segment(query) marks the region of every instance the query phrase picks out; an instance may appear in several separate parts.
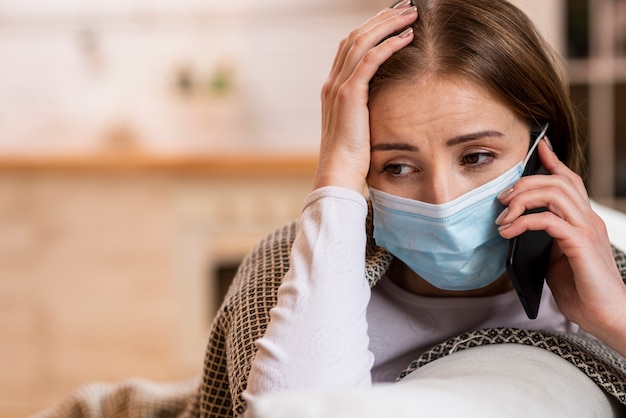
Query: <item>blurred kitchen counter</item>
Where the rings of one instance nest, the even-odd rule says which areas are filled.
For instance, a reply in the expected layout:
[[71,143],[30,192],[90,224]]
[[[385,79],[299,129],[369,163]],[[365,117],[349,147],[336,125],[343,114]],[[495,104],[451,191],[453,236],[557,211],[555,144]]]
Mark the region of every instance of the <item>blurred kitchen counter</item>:
[[146,170],[167,171],[208,175],[299,175],[312,176],[315,170],[317,162],[316,156],[298,155],[294,156],[248,155],[237,156],[232,154],[195,157],[186,156],[180,157],[167,157],[144,155],[104,155],[80,156],[27,157],[23,156],[0,157],[0,170],[82,170]]

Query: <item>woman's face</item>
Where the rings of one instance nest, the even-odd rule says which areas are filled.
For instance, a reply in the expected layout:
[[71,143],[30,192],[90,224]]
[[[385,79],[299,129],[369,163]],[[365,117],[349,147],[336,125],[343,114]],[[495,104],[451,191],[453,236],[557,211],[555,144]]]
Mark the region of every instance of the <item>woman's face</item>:
[[407,82],[388,85],[370,102],[371,157],[368,184],[375,188],[394,195],[435,204],[445,203],[497,177],[524,159],[529,148],[530,138],[529,127],[515,115],[512,111],[483,88],[462,78],[425,76]]

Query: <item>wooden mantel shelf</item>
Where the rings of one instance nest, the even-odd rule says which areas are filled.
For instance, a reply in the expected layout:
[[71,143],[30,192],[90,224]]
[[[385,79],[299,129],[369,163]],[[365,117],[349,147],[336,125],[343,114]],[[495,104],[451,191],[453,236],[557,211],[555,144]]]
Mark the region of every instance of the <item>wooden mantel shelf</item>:
[[214,175],[313,175],[317,164],[317,157],[308,155],[281,155],[277,156],[263,155],[258,156],[250,155],[219,155],[194,157],[190,156],[178,157],[153,156],[148,155],[90,155],[86,156],[72,156],[28,157],[20,156],[0,157],[0,172],[6,171],[165,171]]

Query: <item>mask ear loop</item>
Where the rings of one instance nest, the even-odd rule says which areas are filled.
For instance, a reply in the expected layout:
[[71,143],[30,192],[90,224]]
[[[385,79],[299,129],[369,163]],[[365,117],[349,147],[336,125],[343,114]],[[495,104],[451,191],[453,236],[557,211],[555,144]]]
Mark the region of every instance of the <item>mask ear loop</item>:
[[546,123],[545,127],[543,129],[539,135],[537,137],[532,145],[523,162],[523,167],[525,168],[527,164],[528,161],[536,148],[537,148],[540,141],[545,135],[549,127],[549,123]]

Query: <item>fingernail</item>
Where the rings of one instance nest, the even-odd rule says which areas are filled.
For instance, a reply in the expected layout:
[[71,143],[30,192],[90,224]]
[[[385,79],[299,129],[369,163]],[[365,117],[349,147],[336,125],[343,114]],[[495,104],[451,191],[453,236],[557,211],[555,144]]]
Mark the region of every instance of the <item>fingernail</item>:
[[554,151],[553,147],[548,137],[546,136],[544,136],[543,139],[548,147],[553,153]]
[[413,31],[413,29],[411,28],[407,28],[398,35],[398,37],[403,38],[405,38],[410,35]]
[[390,7],[392,9],[402,8],[411,5],[411,0],[399,0]]
[[508,208],[505,208],[498,216],[495,221],[496,224],[499,225],[503,222],[502,221],[506,216],[509,212]]
[[399,15],[403,16],[404,15],[412,14],[417,12],[417,8],[416,6],[412,6],[412,7],[407,8],[402,11]]
[[500,232],[505,230],[509,228],[511,226],[510,222],[509,224],[502,225],[498,227],[498,231]]
[[513,187],[510,187],[500,192],[497,197],[498,200],[501,200],[505,198],[510,195],[513,191]]

